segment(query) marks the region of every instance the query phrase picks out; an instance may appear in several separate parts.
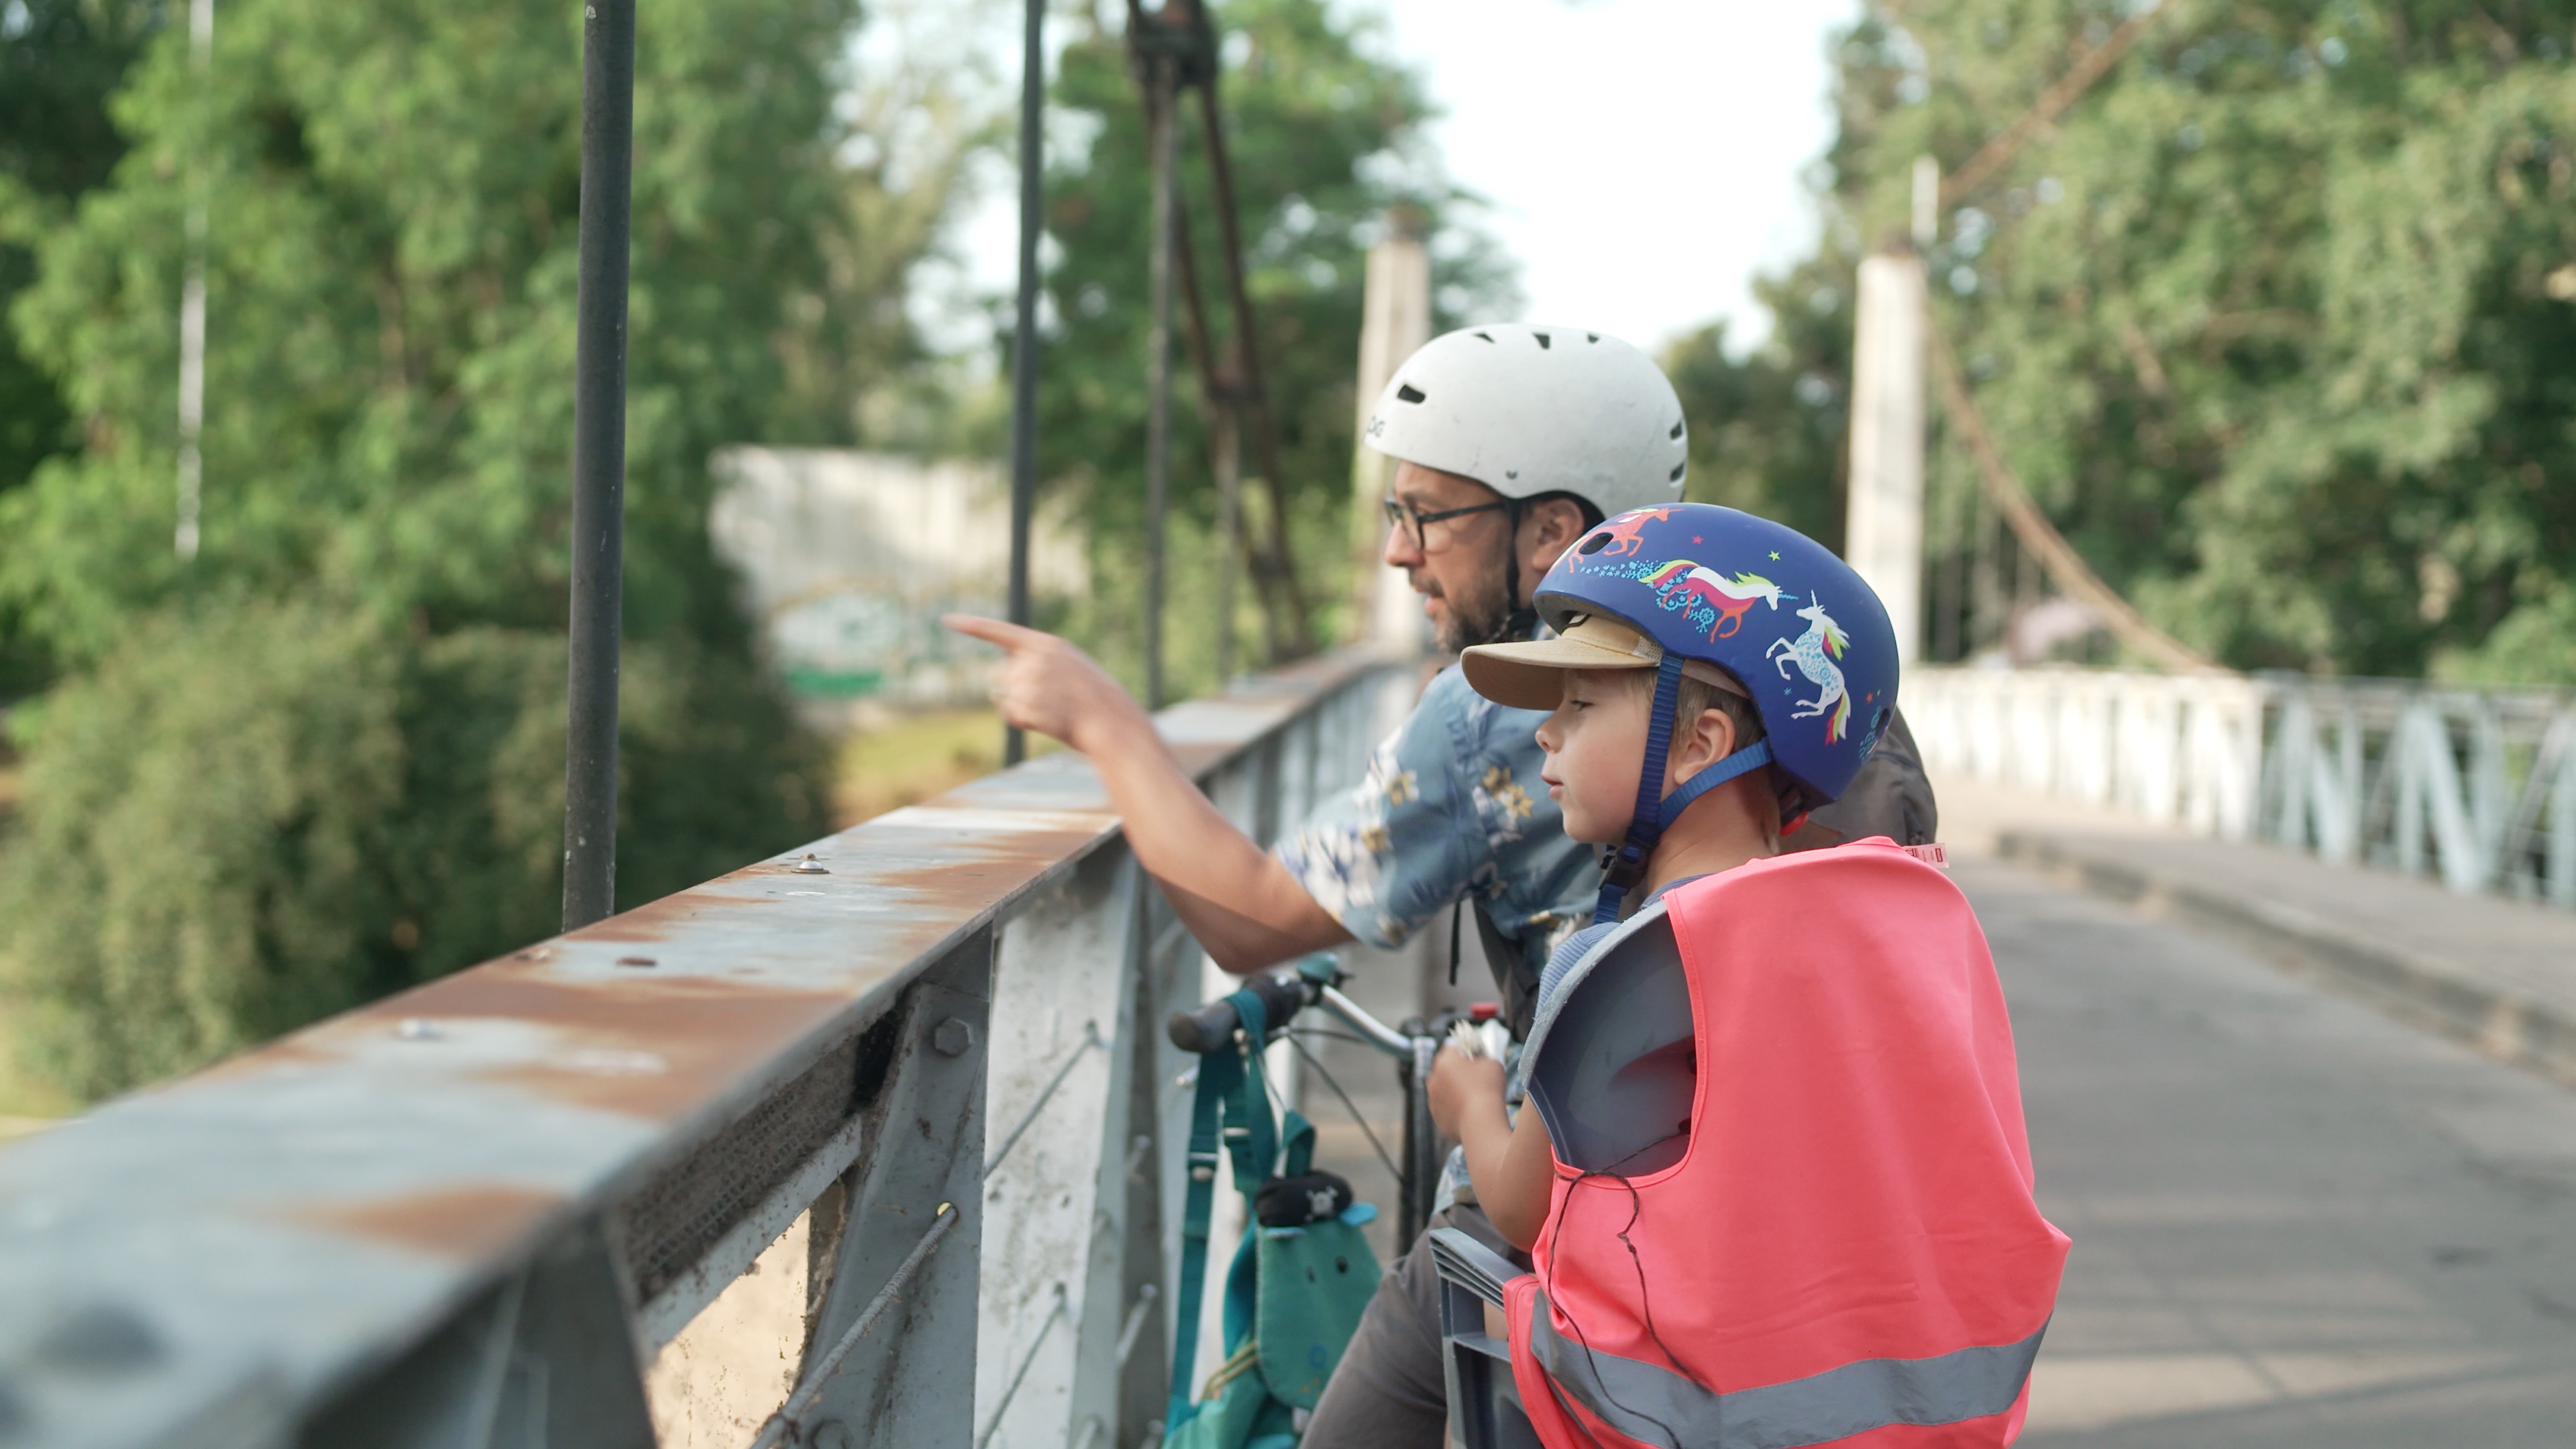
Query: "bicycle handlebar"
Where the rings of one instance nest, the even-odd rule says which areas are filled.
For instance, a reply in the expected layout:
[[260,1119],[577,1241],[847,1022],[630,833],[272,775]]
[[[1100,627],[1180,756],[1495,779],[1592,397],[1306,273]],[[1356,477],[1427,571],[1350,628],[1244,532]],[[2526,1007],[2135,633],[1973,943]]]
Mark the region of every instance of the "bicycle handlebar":
[[[1429,1115],[1426,1085],[1435,1054],[1456,1019],[1490,1024],[1500,1011],[1493,1003],[1476,1003],[1463,1013],[1443,1012],[1431,1023],[1409,1018],[1401,1027],[1389,1027],[1338,989],[1341,975],[1329,956],[1314,956],[1294,968],[1257,973],[1244,979],[1243,986],[1263,1002],[1266,1036],[1285,1035],[1299,1011],[1318,1004],[1350,1026],[1360,1039],[1397,1060],[1406,1093],[1401,1167],[1379,1150],[1396,1179],[1399,1240],[1410,1242],[1427,1220],[1440,1170],[1441,1139]],[[1167,1020],[1167,1036],[1182,1051],[1200,1056],[1234,1048],[1241,1022],[1229,998],[1220,998],[1192,1010],[1175,1010]]]
[[[1229,998],[1216,999],[1192,1011],[1174,1011],[1167,1022],[1167,1035],[1180,1050],[1202,1056],[1228,1046],[1239,1028],[1239,1020]],[[1307,984],[1291,973],[1265,972],[1248,976],[1243,983],[1264,1005],[1266,1025],[1273,1031],[1284,1027],[1309,1001]]]
[[[1393,1057],[1410,1061],[1417,1036],[1413,1031],[1388,1026],[1337,988],[1328,974],[1312,974],[1282,969],[1246,976],[1243,985],[1261,999],[1265,1010],[1265,1025],[1271,1034],[1286,1029],[1300,1010],[1317,1005],[1328,1009],[1373,1046]],[[1239,1019],[1228,998],[1221,997],[1192,1010],[1175,1010],[1167,1020],[1167,1035],[1179,1049],[1198,1056],[1230,1046],[1239,1028]],[[1498,1008],[1481,1002],[1467,1012],[1468,1018],[1480,1022],[1492,1019]],[[1421,1034],[1428,1039],[1446,1036],[1445,1028]]]
[[1335,987],[1327,985],[1320,989],[1321,1003],[1381,1050],[1399,1057],[1408,1057],[1411,1051],[1411,1038],[1405,1033],[1384,1024]]

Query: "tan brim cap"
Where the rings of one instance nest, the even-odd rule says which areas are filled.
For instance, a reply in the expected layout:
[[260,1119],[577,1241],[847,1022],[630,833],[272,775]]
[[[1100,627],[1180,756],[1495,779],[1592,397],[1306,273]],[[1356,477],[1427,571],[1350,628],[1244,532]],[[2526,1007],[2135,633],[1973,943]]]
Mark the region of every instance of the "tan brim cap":
[[[1624,623],[1599,615],[1574,615],[1557,638],[1516,643],[1474,646],[1464,651],[1461,663],[1466,680],[1481,696],[1507,707],[1551,711],[1561,702],[1564,670],[1652,669],[1661,663],[1663,651],[1658,644]],[[1714,667],[1686,661],[1684,673],[1734,693],[1744,693],[1742,686]]]
[[1460,665],[1468,683],[1479,695],[1507,707],[1547,711],[1556,709],[1562,697],[1564,670],[1654,669],[1661,660],[1661,647],[1626,626],[1595,616],[1579,616],[1558,637],[1516,643],[1473,646],[1464,651]]

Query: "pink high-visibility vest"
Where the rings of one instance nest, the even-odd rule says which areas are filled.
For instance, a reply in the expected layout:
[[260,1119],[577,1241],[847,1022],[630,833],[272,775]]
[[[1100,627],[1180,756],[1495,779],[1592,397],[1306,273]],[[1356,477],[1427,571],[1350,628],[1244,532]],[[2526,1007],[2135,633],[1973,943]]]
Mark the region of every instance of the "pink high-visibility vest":
[[2052,1312],[2069,1239],[2038,1212],[2007,1010],[1985,939],[1968,903],[1943,873],[1882,838],[1757,862],[1673,889],[1665,898],[1691,1000],[1697,1076],[1688,1145],[1678,1163],[1635,1179],[1582,1174],[1560,1162],[1533,1272],[1506,1287],[1515,1385],[1549,1449],[1644,1445],[1771,1449],[1830,1444],[1882,1449],[2009,1445],[2025,1418],[2029,1370]]

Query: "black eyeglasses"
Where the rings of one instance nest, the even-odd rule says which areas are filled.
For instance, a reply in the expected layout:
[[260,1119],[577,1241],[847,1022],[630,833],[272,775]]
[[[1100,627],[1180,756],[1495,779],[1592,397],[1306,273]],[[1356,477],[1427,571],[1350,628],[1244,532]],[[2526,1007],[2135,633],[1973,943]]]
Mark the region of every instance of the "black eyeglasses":
[[1427,526],[1447,520],[1492,511],[1516,509],[1519,500],[1505,498],[1482,504],[1425,513],[1391,495],[1383,500],[1384,510],[1391,526],[1403,528],[1418,552],[1432,552],[1427,540]]

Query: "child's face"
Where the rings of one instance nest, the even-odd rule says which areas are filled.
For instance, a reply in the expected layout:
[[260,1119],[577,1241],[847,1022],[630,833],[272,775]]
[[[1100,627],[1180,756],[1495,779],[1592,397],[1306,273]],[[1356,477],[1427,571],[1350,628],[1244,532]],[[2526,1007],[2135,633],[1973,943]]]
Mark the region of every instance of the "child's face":
[[1541,773],[1561,811],[1569,838],[1591,844],[1611,844],[1621,839],[1634,816],[1653,693],[1636,688],[1621,672],[1567,670],[1560,704],[1535,735],[1548,760]]

